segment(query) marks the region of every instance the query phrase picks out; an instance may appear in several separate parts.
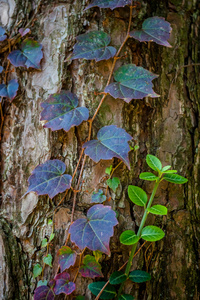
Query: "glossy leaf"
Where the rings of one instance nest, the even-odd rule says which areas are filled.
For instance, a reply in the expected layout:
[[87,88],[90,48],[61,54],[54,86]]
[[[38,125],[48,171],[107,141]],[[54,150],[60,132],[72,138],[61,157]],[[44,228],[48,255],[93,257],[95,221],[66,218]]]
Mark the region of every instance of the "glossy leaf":
[[136,186],[130,185],[128,187],[128,195],[131,201],[135,204],[139,206],[145,206],[148,200],[148,198],[146,192],[142,189]]
[[114,125],[109,125],[111,126],[106,126],[102,128],[98,131],[97,138],[97,140],[92,140],[85,143],[84,142],[83,148],[87,148],[85,150],[85,154],[89,156],[93,161],[98,162],[102,159],[108,160],[113,158],[114,157],[121,159],[130,169],[130,164],[128,156],[128,153],[130,149],[128,143],[128,141],[132,139],[132,138],[125,130]]
[[146,157],[146,161],[150,168],[157,172],[162,170],[162,164],[160,160],[156,157],[152,155],[148,154]]
[[48,284],[47,280],[40,280],[39,282],[38,280],[37,287],[43,286],[47,286],[47,282]]
[[172,166],[168,165],[162,168],[162,172],[164,172],[170,169],[171,167]]
[[120,236],[120,242],[125,245],[132,245],[138,242],[140,238],[140,237],[136,235],[134,231],[130,230],[127,230],[123,232]]
[[104,203],[102,202],[106,201],[106,196],[104,195],[102,190],[100,188],[99,191],[97,193],[93,193],[91,203]]
[[169,182],[177,184],[183,184],[187,182],[189,180],[179,175],[175,174],[164,174],[163,179],[164,179]]
[[78,107],[78,98],[73,93],[64,90],[59,93],[54,94],[50,95],[48,99],[44,102],[40,104],[43,109],[41,116],[41,120],[44,120],[48,122],[44,126],[45,128],[49,128],[53,131],[63,129],[66,131],[69,131],[71,127],[80,125],[84,120],[88,120],[89,116],[89,110],[85,107]]
[[82,58],[87,59],[89,60],[94,59],[97,61],[106,60],[112,57],[116,54],[116,50],[113,46],[108,46],[110,42],[110,36],[106,33],[102,31],[92,31],[85,34],[80,35],[76,38],[77,42],[74,47],[72,59],[78,59]]
[[77,255],[75,251],[73,251],[70,247],[66,246],[62,246],[59,250],[58,252],[59,258],[59,263],[61,271],[62,272],[66,269],[67,269],[75,264]]
[[139,176],[140,179],[151,181],[155,181],[160,178],[156,176],[152,173],[148,172],[143,172],[145,173],[141,173]]
[[165,174],[173,174],[177,173],[177,170],[168,170],[163,172]]
[[37,277],[41,274],[42,270],[42,266],[41,268],[40,263],[39,265],[38,263],[34,265],[33,270],[33,277],[35,278]]
[[113,273],[112,273],[109,279],[110,284],[114,285],[119,284],[125,281],[126,281],[127,277],[122,271],[117,271]]
[[130,271],[129,278],[130,280],[136,283],[140,283],[145,282],[151,280],[151,275],[148,273],[144,271],[140,270],[135,270],[131,272]]
[[6,97],[10,99],[11,100],[13,100],[17,94],[18,89],[19,85],[16,79],[13,79],[8,82],[8,85],[2,84],[0,84],[0,96],[2,97]]
[[130,0],[92,0],[91,3],[85,8],[87,9],[97,6],[101,8],[109,8],[113,10],[114,9],[120,7],[124,7],[126,5],[131,5],[132,1]]
[[141,234],[141,238],[142,238],[146,241],[154,242],[155,241],[161,240],[165,235],[165,234],[159,227],[150,225],[151,226],[148,226],[144,227]]
[[118,187],[120,183],[120,181],[118,177],[114,177],[109,179],[106,181],[106,182],[109,187],[115,192],[116,192],[116,190]]
[[44,258],[43,256],[43,261],[45,264],[50,266],[51,268],[52,266],[52,255],[51,254],[47,254]]
[[132,64],[127,64],[117,69],[118,70],[114,74],[114,78],[116,82],[109,84],[105,89],[105,93],[109,93],[112,97],[117,98],[123,99],[125,102],[129,103],[133,99],[141,99],[148,96],[153,97],[159,97],[159,95],[154,92],[152,88],[153,87],[152,80],[158,77],[158,76],[141,67],[137,67],[136,65]]
[[167,215],[167,208],[165,206],[159,205],[156,205],[152,206],[152,207],[148,209],[148,213],[149,212],[156,215]]
[[160,45],[166,46],[167,47],[171,47],[167,40],[169,39],[170,35],[170,33],[172,29],[170,25],[164,18],[155,16],[156,17],[151,17],[145,20],[142,25],[142,29],[140,30],[134,30],[130,32],[130,36],[140,41],[141,42],[147,41],[151,41],[155,42]]
[[20,27],[19,32],[21,35],[23,37],[30,32],[30,29],[28,28],[21,28]]
[[71,176],[67,174],[62,175],[65,172],[66,166],[62,161],[55,159],[53,160],[49,160],[47,161],[43,164],[39,165],[33,170],[32,174],[29,178],[28,180],[29,182],[29,186],[28,190],[25,195],[30,192],[35,192],[39,195],[43,195],[48,194],[50,198],[52,198],[59,193],[63,192],[71,187],[71,181],[72,177]]
[[55,299],[55,295],[52,289],[48,286],[43,285],[38,287],[37,287],[34,292],[34,300],[53,300]]
[[[116,295],[116,291],[114,287],[112,285],[108,284],[103,291],[100,297],[100,299],[113,299]],[[105,281],[100,281],[102,282],[94,282],[88,285],[89,290],[96,296],[97,296],[106,283]]]
[[120,300],[131,300],[136,299],[131,295],[127,294],[123,294],[117,299]]
[[82,218],[75,221],[70,227],[69,232],[71,235],[71,241],[74,242],[82,251],[86,247],[94,251],[98,250],[104,253],[108,254],[110,253],[109,246],[110,237],[112,236],[114,231],[113,227],[118,224],[115,212],[109,206],[105,206],[101,204],[97,204],[89,209],[87,215],[87,219]]
[[20,50],[15,50],[11,52],[8,56],[8,58],[12,64],[16,67],[21,67],[19,66],[30,68],[40,69],[40,62],[43,57],[42,46],[42,45],[30,38],[26,38],[22,43],[20,48],[22,49]]
[[0,26],[0,42],[5,40],[7,37],[5,33],[5,29]]
[[86,255],[83,260],[82,265],[80,267],[79,271],[83,277],[88,277],[93,278],[98,277],[102,277],[103,275],[101,271],[101,266],[96,260],[94,256]]
[[70,279],[70,275],[68,273],[64,272],[65,273],[61,273],[55,276],[54,281],[55,279],[55,285],[53,289],[55,294],[55,295],[59,295],[59,294],[63,293],[67,295],[69,295],[74,291],[76,287],[75,288],[75,283],[69,281]]
[[0,73],[2,73],[3,69],[2,65],[1,67],[0,65]]

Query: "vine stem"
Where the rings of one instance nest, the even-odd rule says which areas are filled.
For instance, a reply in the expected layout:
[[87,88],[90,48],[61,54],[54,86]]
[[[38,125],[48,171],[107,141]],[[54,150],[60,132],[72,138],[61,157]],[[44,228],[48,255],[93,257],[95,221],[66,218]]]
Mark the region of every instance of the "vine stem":
[[[148,210],[151,206],[155,195],[160,182],[160,177],[156,182],[153,189],[152,193],[147,206],[145,209],[142,220],[141,221],[138,232],[137,231],[137,236],[141,238],[141,233],[146,221],[148,214]],[[130,271],[130,269],[132,265],[133,258],[138,244],[138,242],[132,246],[132,248],[131,252],[125,271],[125,275],[129,276],[128,275]],[[118,297],[120,296],[124,285],[124,282],[123,282],[120,287],[118,293]]]

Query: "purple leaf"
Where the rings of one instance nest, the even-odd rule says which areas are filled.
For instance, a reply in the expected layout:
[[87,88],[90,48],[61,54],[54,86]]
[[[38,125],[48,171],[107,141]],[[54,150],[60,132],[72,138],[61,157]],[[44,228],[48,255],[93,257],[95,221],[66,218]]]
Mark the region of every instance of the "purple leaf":
[[87,215],[87,219],[79,219],[74,222],[70,227],[69,232],[71,235],[71,241],[74,242],[82,251],[86,247],[94,251],[98,250],[107,254],[110,254],[109,245],[110,238],[114,233],[113,227],[118,224],[115,212],[109,206],[105,206],[101,204],[97,204],[99,205],[95,205],[89,209]]
[[15,50],[11,52],[8,56],[8,58],[12,64],[16,67],[22,66],[23,67],[40,69],[40,62],[43,57],[43,53],[41,49],[42,49],[42,45],[30,38],[28,38],[24,40],[21,45],[21,50]]
[[152,41],[164,46],[171,47],[167,40],[169,39],[170,35],[170,33],[172,29],[170,25],[164,18],[155,16],[157,17],[152,17],[145,20],[142,25],[142,29],[140,30],[134,30],[130,32],[130,36],[140,41],[140,42],[147,41]]
[[2,73],[3,69],[2,65],[1,67],[0,65],[0,73]]
[[50,287],[43,285],[35,289],[34,294],[34,300],[51,300],[55,299],[55,295],[53,291]]
[[124,7],[126,5],[131,5],[132,1],[130,0],[92,0],[91,3],[85,8],[87,9],[97,6],[101,8],[111,8],[112,10],[119,7]]
[[0,26],[0,42],[5,40],[7,37],[5,34],[5,29]]
[[114,125],[109,125],[111,126],[106,126],[100,129],[97,135],[97,140],[92,140],[85,143],[84,142],[83,148],[87,148],[85,150],[85,154],[89,156],[93,161],[97,162],[101,160],[101,159],[108,160],[113,158],[114,157],[121,159],[130,169],[130,164],[128,156],[128,152],[130,151],[130,148],[128,144],[128,141],[132,139],[132,138],[125,130]]
[[128,64],[119,68],[114,74],[114,78],[117,82],[112,83],[105,88],[105,92],[108,93],[115,98],[119,98],[123,100],[128,103],[133,99],[141,99],[148,96],[153,97],[159,97],[159,95],[154,92],[152,88],[153,85],[151,81],[158,77],[158,76],[141,67],[137,67],[136,65],[132,64]]
[[50,198],[52,198],[59,193],[63,192],[71,187],[71,179],[72,179],[71,175],[65,174],[63,175],[66,169],[66,165],[61,161],[57,159],[53,159],[55,160],[49,160],[47,161],[43,164],[39,165],[33,170],[32,174],[29,178],[28,180],[29,182],[29,186],[28,190],[25,194],[25,195],[30,192],[35,192],[39,195],[43,195],[48,194]]
[[75,44],[72,59],[84,58],[89,60],[94,59],[97,61],[106,60],[112,57],[116,54],[116,50],[113,46],[108,46],[110,42],[110,37],[107,33],[100,31],[94,31],[83,34],[77,37],[77,43]]
[[29,33],[30,31],[30,29],[28,28],[21,28],[19,29],[19,33],[20,33],[22,37]]
[[58,252],[59,258],[59,263],[61,271],[62,272],[66,269],[67,269],[75,264],[77,255],[75,251],[73,251],[70,247],[64,246],[60,248]]
[[85,107],[78,107],[78,100],[76,96],[70,92],[64,90],[59,93],[51,95],[45,102],[41,103],[43,110],[41,114],[41,120],[49,121],[43,126],[46,128],[51,128],[52,131],[63,129],[66,131],[69,131],[71,127],[80,125],[84,121],[88,120],[89,116],[89,110]]
[[13,79],[8,82],[8,85],[2,84],[0,84],[0,96],[2,97],[6,97],[10,99],[11,100],[13,100],[15,97],[16,96],[19,85],[16,79]]
[[53,279],[56,281],[54,288],[54,291],[56,295],[63,293],[67,295],[71,294],[75,289],[75,283],[69,281],[70,277],[71,276],[67,273],[66,272],[55,275],[57,276]]
[[106,196],[104,195],[102,190],[100,188],[99,191],[97,193],[93,193],[91,203],[104,203],[102,202],[106,201]]
[[101,271],[101,265],[96,261],[95,257],[88,255],[86,255],[83,260],[83,266],[82,264],[79,270],[79,271],[83,277],[88,277],[92,278],[99,277],[103,277],[103,275]]

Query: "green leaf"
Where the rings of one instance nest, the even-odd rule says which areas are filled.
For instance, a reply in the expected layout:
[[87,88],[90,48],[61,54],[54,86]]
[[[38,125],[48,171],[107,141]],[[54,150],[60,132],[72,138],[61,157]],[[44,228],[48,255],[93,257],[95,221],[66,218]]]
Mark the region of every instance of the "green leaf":
[[113,177],[112,179],[108,179],[106,182],[109,187],[110,187],[115,193],[118,186],[120,183],[120,181],[118,177]]
[[43,258],[43,262],[47,265],[50,265],[48,266],[52,267],[52,256],[53,255],[49,254]]
[[148,213],[149,212],[156,215],[167,215],[167,208],[165,206],[159,205],[156,205],[152,206],[152,207],[148,209]]
[[[114,287],[112,285],[108,284],[102,293],[100,297],[100,299],[113,299],[116,295],[116,291]],[[97,296],[102,289],[103,287],[106,283],[105,281],[100,281],[102,282],[94,282],[88,285],[89,290],[96,296]]]
[[160,160],[156,157],[152,155],[148,154],[146,158],[146,161],[150,168],[157,172],[162,170],[162,164]]
[[175,174],[165,174],[163,177],[163,179],[172,183],[179,184],[183,184],[187,182],[189,180],[179,175]]
[[41,247],[43,248],[47,246],[48,242],[46,238],[45,237],[42,241],[42,243]]
[[48,225],[52,225],[53,223],[53,222],[50,218],[48,221]]
[[151,181],[154,181],[160,178],[156,176],[152,173],[148,172],[144,172],[143,174],[142,172],[139,176],[140,179]]
[[151,280],[151,275],[148,273],[144,271],[140,270],[135,270],[131,272],[130,271],[129,278],[130,280],[136,283],[140,283],[145,282]]
[[52,232],[49,239],[49,242],[53,240],[55,236],[54,232],[53,234]]
[[94,253],[93,254],[97,262],[99,262],[99,261],[102,257],[102,252],[97,250],[92,252]]
[[132,296],[127,294],[123,294],[117,299],[120,300],[132,300],[135,298]]
[[142,232],[141,237],[142,238],[147,241],[151,241],[150,242],[161,240],[165,235],[165,234],[159,227],[155,226],[150,225],[152,226],[147,226],[143,228]]
[[132,245],[138,242],[140,238],[140,237],[137,236],[134,231],[130,230],[126,230],[128,231],[124,231],[120,236],[120,242],[125,245]]
[[37,287],[42,286],[47,286],[48,281],[46,280],[40,280],[39,282],[38,280]]
[[112,165],[110,165],[110,166],[106,168],[105,172],[106,174],[110,175],[112,170]]
[[168,174],[172,174],[177,173],[177,170],[167,170],[169,171],[165,171],[162,173]]
[[113,273],[112,273],[109,280],[110,284],[114,285],[119,284],[125,281],[126,281],[127,277],[122,271],[117,271]]
[[162,168],[162,172],[164,172],[170,169],[171,167],[172,166],[168,165]]
[[33,277],[35,278],[39,276],[42,272],[42,266],[41,268],[40,264],[36,264],[35,266],[34,264],[33,271]]
[[135,145],[134,147],[134,151],[138,150],[139,149],[139,145]]
[[80,295],[76,296],[75,300],[85,300],[85,297]]
[[135,204],[139,206],[145,206],[146,202],[147,204],[148,198],[146,192],[142,189],[136,186],[130,185],[129,184],[128,191],[128,195],[131,201]]

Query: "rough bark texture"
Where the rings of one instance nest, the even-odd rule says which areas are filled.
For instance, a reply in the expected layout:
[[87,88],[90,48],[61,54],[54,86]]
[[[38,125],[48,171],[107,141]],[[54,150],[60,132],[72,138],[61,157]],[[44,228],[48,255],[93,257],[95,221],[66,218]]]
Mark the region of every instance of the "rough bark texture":
[[[134,137],[140,147],[137,153],[129,154],[132,166],[130,173],[124,165],[118,169],[115,175],[120,177],[121,185],[116,194],[111,194],[112,199],[111,204],[119,213],[119,224],[115,231],[115,236],[111,242],[112,255],[103,257],[102,267],[105,278],[124,263],[128,256],[127,247],[122,247],[119,242],[119,234],[126,229],[137,228],[143,211],[134,207],[128,202],[127,191],[128,184],[136,184],[146,189],[149,194],[152,190],[152,184],[141,182],[138,178],[139,173],[147,169],[144,159],[147,153],[157,155],[165,165],[170,164],[181,174],[189,179],[189,185],[182,186],[164,183],[160,186],[155,201],[167,205],[169,212],[167,217],[148,218],[148,224],[159,224],[166,231],[166,237],[156,244],[146,245],[134,261],[133,267],[141,267],[151,272],[152,280],[146,285],[127,284],[126,291],[133,295],[138,299],[163,299],[198,300],[200,295],[199,262],[200,223],[199,194],[200,165],[199,118],[200,79],[199,70],[200,56],[200,5],[198,0],[151,0],[143,3],[138,17],[133,19],[132,26],[141,26],[142,21],[149,16],[163,16],[171,23],[173,30],[170,41],[173,47],[169,49],[153,44],[140,43],[130,39],[125,48],[128,56],[117,62],[118,66],[124,62],[131,62],[146,68],[161,76],[155,82],[155,90],[162,96],[157,99],[134,100],[129,104],[107,97],[94,123],[92,134],[94,138],[99,128],[109,124],[114,124],[122,127]],[[0,298],[8,300],[33,299],[33,292],[36,286],[36,282],[31,273],[36,262],[40,262],[45,251],[41,246],[42,239],[51,234],[51,228],[47,224],[47,220],[55,214],[55,238],[50,251],[54,258],[53,269],[45,268],[44,278],[49,279],[55,274],[57,267],[57,250],[64,244],[70,222],[72,199],[70,192],[60,209],[55,209],[62,196],[57,196],[52,201],[47,197],[38,197],[33,193],[21,198],[26,191],[28,184],[27,180],[32,170],[39,164],[50,158],[58,158],[66,163],[68,173],[73,173],[81,148],[81,143],[86,139],[88,128],[87,122],[67,133],[63,131],[53,132],[43,128],[39,116],[41,110],[40,103],[53,93],[62,88],[68,89],[77,94],[81,104],[89,107],[91,116],[102,96],[94,96],[94,92],[102,91],[109,73],[111,61],[95,63],[94,61],[76,60],[72,62],[63,61],[69,55],[75,42],[75,37],[89,29],[103,29],[111,35],[113,45],[119,47],[126,32],[129,12],[129,7],[112,11],[95,9],[84,11],[86,1],[73,0],[54,1],[0,0],[0,24],[10,32],[26,25],[32,17],[30,27],[34,38],[42,43],[44,52],[41,72],[19,69],[11,75],[18,78],[20,85],[18,95],[11,105],[4,104],[5,117],[1,145],[1,195],[0,238]],[[110,165],[110,161],[103,161],[97,164],[88,160],[83,175],[82,191],[78,198],[75,218],[84,214],[89,206],[92,191],[99,187],[105,187],[105,168]],[[92,281],[78,277],[76,294],[85,295],[87,299],[93,299],[86,285]],[[38,8],[37,16],[33,17]]]

